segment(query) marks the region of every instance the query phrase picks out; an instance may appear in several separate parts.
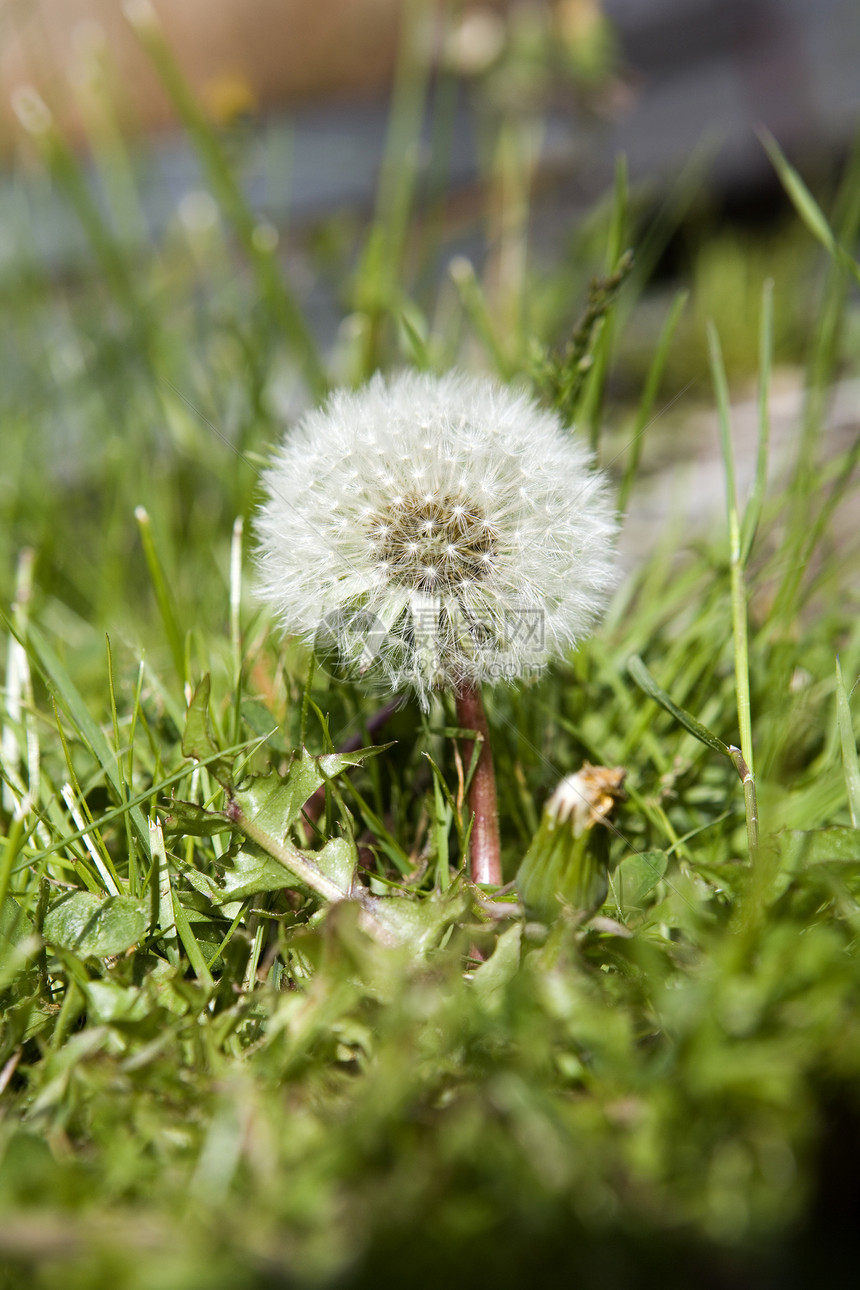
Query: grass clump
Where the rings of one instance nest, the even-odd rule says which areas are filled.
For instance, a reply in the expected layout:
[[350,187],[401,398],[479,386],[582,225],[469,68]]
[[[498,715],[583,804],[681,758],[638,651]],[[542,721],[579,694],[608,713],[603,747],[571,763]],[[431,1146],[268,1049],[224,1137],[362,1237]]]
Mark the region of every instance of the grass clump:
[[[568,320],[572,338],[529,317],[529,275],[505,284],[515,332],[498,331],[479,275],[460,258],[450,278],[426,274],[411,182],[387,191],[365,240],[335,351],[323,359],[285,270],[152,30],[143,34],[202,157],[221,216],[204,234],[173,227],[158,247],[124,250],[44,116],[35,134],[46,175],[76,205],[101,273],[52,285],[33,264],[6,277],[4,317],[15,319],[4,372],[0,558],[5,600],[0,867],[0,1214],[0,1251],[10,1285],[82,1287],[428,1284],[590,1277],[622,1284],[682,1284],[710,1267],[743,1283],[764,1274],[787,1285],[802,1267],[838,1273],[848,1240],[837,1197],[852,1181],[860,1068],[858,770],[850,691],[860,666],[852,551],[830,526],[852,489],[856,450],[823,452],[827,391],[839,368],[860,183],[849,164],[831,225],[789,171],[787,188],[827,250],[819,303],[810,318],[806,411],[793,472],[775,488],[768,481],[768,386],[780,284],[765,293],[759,327],[760,451],[751,498],[738,497],[720,336],[709,339],[727,487],[727,520],[693,545],[673,525],[623,581],[599,636],[535,684],[492,694],[505,876],[513,880],[558,780],[589,763],[626,770],[626,801],[603,829],[606,899],[592,918],[566,907],[546,926],[527,921],[512,895],[490,900],[465,881],[467,767],[453,755],[454,703],[379,713],[359,688],[320,671],[304,647],[279,640],[247,589],[246,533],[259,467],[285,413],[346,372],[354,381],[404,363],[440,372],[455,362],[525,378],[584,427],[631,507],[682,299],[672,309],[637,407],[616,408],[607,376],[642,287],[625,258],[626,185],[619,169],[606,255]],[[583,268],[578,258],[539,285],[540,318],[560,320]],[[599,428],[625,417],[636,432],[611,461]],[[519,211],[526,171],[505,187]],[[411,99],[396,128],[420,119]]]

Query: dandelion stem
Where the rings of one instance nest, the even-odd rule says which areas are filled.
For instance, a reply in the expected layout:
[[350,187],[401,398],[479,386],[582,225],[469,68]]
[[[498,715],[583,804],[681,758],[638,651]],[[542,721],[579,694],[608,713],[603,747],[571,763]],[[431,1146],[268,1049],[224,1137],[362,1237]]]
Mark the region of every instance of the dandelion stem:
[[[471,875],[474,883],[500,885],[502,881],[499,831],[495,779],[489,729],[480,690],[476,688],[464,688],[458,692],[456,699],[458,722],[463,729],[474,731],[480,737],[480,749],[469,789],[468,804],[473,816],[473,825],[471,837]],[[465,746],[465,760],[468,765],[473,755],[474,743],[470,740]]]

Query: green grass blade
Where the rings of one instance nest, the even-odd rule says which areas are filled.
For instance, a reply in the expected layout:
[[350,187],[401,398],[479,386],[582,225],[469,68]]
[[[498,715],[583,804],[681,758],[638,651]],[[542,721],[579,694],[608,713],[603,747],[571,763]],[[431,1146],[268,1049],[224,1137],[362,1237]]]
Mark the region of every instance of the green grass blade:
[[120,818],[123,814],[140,806],[143,802],[152,801],[157,798],[168,788],[193,774],[195,767],[204,768],[227,757],[236,756],[260,745],[264,740],[256,739],[195,759],[195,766],[186,764],[176,771],[163,777],[139,793],[130,797],[127,802],[93,819],[92,823],[35,852],[28,860],[28,864],[35,863],[67,847],[95,830],[99,831],[109,824]]
[[[106,644],[109,696],[116,754],[117,778],[121,788],[121,801],[126,802],[128,795],[128,788],[122,759],[119,723],[114,680],[113,659],[110,638],[106,633],[105,639]],[[136,852],[128,813],[124,817],[126,830],[129,861],[129,893],[135,897],[139,891],[139,878]]]
[[310,391],[315,398],[321,399],[328,390],[328,379],[314,340],[298,303],[280,273],[275,245],[260,236],[260,222],[248,204],[236,175],[214,130],[208,122],[164,37],[159,20],[151,7],[128,4],[125,12],[192,142],[217,202],[233,229],[253,268],[260,292],[293,348]]
[[839,658],[837,656],[835,665],[837,718],[842,754],[842,760],[852,824],[856,828],[860,828],[860,764],[851,715],[849,700],[842,674]]
[[[68,810],[72,820],[82,831],[82,840],[92,863],[101,881],[100,887],[111,896],[122,895],[123,889],[115,868],[100,833],[93,823],[91,815],[75,778],[71,782],[66,784],[61,791],[61,796]],[[86,869],[80,863],[77,867],[81,877],[88,888],[93,889]],[[122,817],[127,821],[127,814]]]
[[128,318],[135,322],[144,317],[143,305],[138,296],[128,262],[122,253],[94,198],[78,159],[55,124],[48,108],[33,90],[25,86],[12,97],[23,125],[28,131],[52,178],[71,206],[87,238],[109,290]]
[[834,256],[837,252],[837,243],[829,223],[804,182],[796,170],[790,165],[775,138],[766,128],[762,127],[758,130],[759,137],[786,192],[804,223],[816,239]]
[[178,624],[174,603],[153,538],[150,518],[144,506],[138,506],[135,510],[135,517],[139,529],[145,557],[165,632],[180,685],[184,686],[187,679],[184,638]]
[[152,933],[159,933],[164,952],[171,965],[177,966],[180,960],[177,938],[177,926],[174,911],[173,894],[163,833],[161,825],[152,819],[149,823],[153,864],[150,880],[151,885],[150,892],[152,908]]
[[771,625],[774,632],[787,630],[795,614],[803,575],[811,553],[822,532],[822,522],[809,523],[810,511],[822,518],[822,510],[812,506],[820,482],[815,458],[829,396],[830,384],[839,360],[839,345],[846,298],[846,268],[855,281],[860,281],[860,267],[843,247],[854,242],[860,217],[860,139],[852,154],[835,205],[838,223],[838,238],[798,173],[788,163],[775,139],[764,129],[759,135],[786,191],[807,227],[830,254],[831,260],[808,370],[807,394],[794,478],[790,490],[790,509],[785,553],[785,574],[774,599]]
[[8,831],[0,862],[0,910],[2,910],[9,888],[12,873],[22,840],[24,831],[24,819],[23,815],[14,816]]
[[734,455],[731,432],[731,416],[727,380],[718,335],[713,325],[708,323],[708,334],[711,369],[717,400],[721,445],[726,484],[727,513],[729,534],[733,636],[738,719],[742,754],[750,773],[753,774],[753,759],[749,672],[749,657],[747,611],[747,597],[743,570],[740,528],[737,503]]
[[422,23],[426,15],[426,0],[418,0],[403,7],[400,40],[378,189],[375,217],[368,234],[354,289],[354,305],[357,312],[364,315],[357,375],[364,381],[382,364],[385,350],[384,339],[392,316],[399,314],[403,275],[402,264],[421,157],[421,137],[429,64],[420,47]]
[[662,329],[654,355],[650,365],[636,415],[627,463],[618,496],[618,509],[621,513],[626,510],[638,470],[645,433],[651,421],[653,410],[674,335],[690,293],[684,289],[676,294]]
[[471,261],[459,254],[450,261],[448,271],[458,293],[463,310],[479,340],[486,350],[496,371],[503,380],[509,379],[513,373],[513,366],[496,333],[487,302]]
[[718,418],[725,477],[729,541],[733,650],[737,714],[740,733],[740,750],[730,746],[730,754],[743,784],[750,858],[754,859],[758,853],[758,812],[754,773],[749,664],[747,596],[742,558],[740,525],[738,513],[728,385],[718,336],[715,327],[708,323],[709,354],[718,410]]
[[678,706],[658,684],[640,657],[635,655],[627,661],[627,671],[641,690],[673,716],[687,731],[709,748],[731,759],[732,755],[731,748],[688,712]]
[[[718,420],[726,483],[727,510],[730,526],[733,518],[737,521],[737,503],[733,448],[731,436],[731,420],[730,401],[727,380],[718,336],[714,325],[709,321],[707,327],[709,354],[712,376],[717,402]],[[739,549],[732,549],[732,560],[739,557]]]
[[615,272],[626,245],[629,199],[629,185],[627,160],[623,152],[616,155],[612,212],[607,243],[606,264],[606,272],[610,275]]
[[169,871],[165,866],[162,882],[169,884],[176,930],[192,968],[199,981],[207,986],[214,986],[214,980],[179,897],[170,880]]
[[[612,351],[617,311],[615,307],[616,301],[613,293],[609,308],[598,324],[593,350],[591,367],[584,383],[582,399],[576,419],[587,428],[590,448],[596,454],[598,450],[603,423],[603,412],[607,377]],[[624,251],[628,214],[629,193],[627,163],[623,153],[616,157],[612,205],[605,262],[607,278],[611,280],[629,258]]]
[[[123,786],[117,768],[116,758],[107,740],[90,713],[79,691],[66,670],[40,630],[31,623],[28,628],[27,642],[43,678],[56,695],[60,705],[66,712],[98,763],[118,800],[123,801]],[[124,805],[119,810],[119,814],[128,809],[134,836],[143,856],[149,859],[149,837],[147,823],[138,806]]]
[[740,540],[740,562],[746,568],[760,519],[767,481],[770,433],[770,413],[769,406],[770,384],[773,354],[773,280],[767,280],[763,285],[760,331],[758,401],[758,444],[755,477],[752,491],[743,516]]

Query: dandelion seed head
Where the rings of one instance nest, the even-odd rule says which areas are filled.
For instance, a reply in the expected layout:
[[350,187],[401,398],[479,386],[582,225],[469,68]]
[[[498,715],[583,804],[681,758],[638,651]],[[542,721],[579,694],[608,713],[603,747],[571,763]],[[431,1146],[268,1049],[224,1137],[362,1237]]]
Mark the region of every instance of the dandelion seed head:
[[360,391],[338,391],[287,435],[263,478],[266,497],[257,518],[259,590],[285,629],[312,641],[322,623],[346,662],[356,658],[356,641],[368,623],[376,626],[361,652],[360,676],[394,691],[412,687],[425,707],[431,690],[513,679],[539,671],[551,657],[567,651],[592,629],[615,582],[613,545],[616,525],[602,474],[593,470],[589,456],[554,414],[538,407],[530,398],[482,377],[404,373],[388,380],[378,375]]

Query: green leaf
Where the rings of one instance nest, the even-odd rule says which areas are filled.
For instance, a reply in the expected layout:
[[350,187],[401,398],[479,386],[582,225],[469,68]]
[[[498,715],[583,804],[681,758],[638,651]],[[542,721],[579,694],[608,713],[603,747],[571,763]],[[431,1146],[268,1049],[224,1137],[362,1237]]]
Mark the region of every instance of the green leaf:
[[88,1019],[91,1024],[108,1024],[142,1022],[150,1017],[150,1004],[141,990],[112,982],[95,980],[88,983],[86,988]]
[[254,819],[248,818],[238,803],[234,803],[236,824],[246,837],[262,849],[286,870],[291,880],[288,885],[293,885],[293,881],[297,881],[311,890],[325,901],[339,903],[343,898],[343,890],[339,885],[322,872],[314,860],[308,858],[289,841],[272,835]]
[[214,778],[224,785],[229,785],[232,771],[232,758],[218,756],[220,751],[213,737],[209,714],[209,706],[211,687],[210,675],[206,673],[196,687],[187,709],[181,747],[184,755],[199,761],[209,759],[209,768]]
[[472,978],[472,988],[484,1004],[491,1007],[499,1001],[500,993],[516,975],[519,970],[521,957],[522,923],[517,921],[499,936],[495,949],[490,957],[476,969]]
[[[369,758],[378,755],[393,746],[393,741],[385,744],[371,746],[346,753],[328,753],[311,759],[319,766],[325,778],[334,778],[348,768],[360,766]],[[311,756],[304,749],[303,757]]]
[[163,812],[163,826],[166,832],[181,834],[185,836],[203,837],[214,836],[231,829],[231,823],[223,813],[209,810],[195,803],[173,798],[170,802],[169,810],[163,807],[158,808]]
[[269,891],[280,890],[290,885],[289,877],[281,863],[267,855],[262,849],[249,845],[238,852],[220,874],[214,878],[191,868],[184,868],[181,875],[198,891],[218,906],[244,900],[250,896]]
[[346,897],[352,893],[356,879],[357,855],[354,844],[346,838],[333,838],[327,842],[323,849],[312,856],[322,873],[336,883],[343,891]]
[[409,946],[418,958],[437,946],[447,928],[462,918],[468,908],[469,896],[459,883],[442,895],[432,894],[424,899],[391,896],[374,898],[369,906],[376,922],[401,943]]
[[792,868],[801,868],[812,865],[831,862],[850,863],[860,864],[860,829],[837,826],[815,830],[804,831],[800,830],[792,832],[789,851]]
[[665,874],[668,864],[668,857],[664,851],[649,851],[627,855],[618,865],[613,875],[612,882],[617,895],[619,906],[625,911],[642,909],[646,903],[646,899],[655,889]]
[[282,753],[288,753],[290,749],[284,734],[279,728],[268,708],[260,700],[247,698],[242,701],[241,710],[242,717],[254,734],[264,739],[267,745],[276,751]]
[[5,990],[12,982],[19,971],[24,968],[30,959],[41,947],[42,941],[35,934],[30,920],[13,897],[7,895],[0,907],[0,990]]
[[29,919],[13,897],[7,896],[0,906],[0,954],[5,955],[7,950],[13,948],[32,933],[33,929]]
[[382,748],[369,748],[346,754],[335,753],[313,756],[304,748],[299,758],[293,762],[285,778],[273,771],[251,779],[239,790],[234,791],[233,798],[249,821],[272,837],[283,839],[294,822],[299,818],[303,806],[324,783],[327,779],[335,778],[347,768],[360,765],[368,756],[375,755]]
[[60,898],[49,911],[44,920],[43,935],[48,943],[70,950],[82,957],[99,957],[120,954],[138,942],[146,931],[148,916],[147,903],[125,896],[115,896],[102,900],[92,892],[76,891]]
[[273,772],[252,779],[241,789],[234,792],[234,800],[248,819],[272,837],[283,840],[294,822],[299,818],[303,805],[324,782],[313,759],[304,750],[301,761],[295,762],[285,778]]

